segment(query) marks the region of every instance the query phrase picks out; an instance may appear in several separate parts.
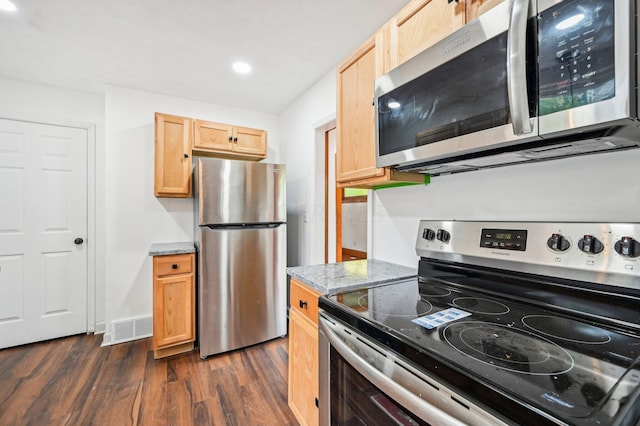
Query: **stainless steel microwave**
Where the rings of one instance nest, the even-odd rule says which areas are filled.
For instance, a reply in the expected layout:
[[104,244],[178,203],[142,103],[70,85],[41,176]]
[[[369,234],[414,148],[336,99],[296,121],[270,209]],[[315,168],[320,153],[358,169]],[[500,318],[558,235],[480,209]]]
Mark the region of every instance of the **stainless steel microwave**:
[[637,2],[633,0],[507,0],[375,81],[377,167],[392,166],[400,170],[417,170],[435,175],[530,161],[536,161],[581,154],[640,147],[640,123],[638,116]]

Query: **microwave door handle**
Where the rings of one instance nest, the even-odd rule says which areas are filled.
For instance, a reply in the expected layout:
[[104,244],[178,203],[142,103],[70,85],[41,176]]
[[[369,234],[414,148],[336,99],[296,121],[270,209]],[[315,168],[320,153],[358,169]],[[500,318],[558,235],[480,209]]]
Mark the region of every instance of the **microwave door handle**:
[[530,120],[526,79],[526,35],[529,4],[529,0],[511,0],[509,29],[507,35],[507,84],[509,104],[512,122],[513,131],[515,135],[521,135],[527,133],[531,133],[533,129]]

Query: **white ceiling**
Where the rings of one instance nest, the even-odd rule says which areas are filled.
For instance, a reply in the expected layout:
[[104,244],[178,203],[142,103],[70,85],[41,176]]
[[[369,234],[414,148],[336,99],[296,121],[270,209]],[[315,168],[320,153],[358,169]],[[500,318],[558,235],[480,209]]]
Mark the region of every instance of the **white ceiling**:
[[[103,94],[105,85],[114,85],[269,113],[279,113],[314,83],[334,68],[409,1],[407,0],[72,0],[13,0],[18,9],[17,13],[0,12],[0,76],[89,92]],[[241,59],[252,63],[253,71],[249,76],[236,75],[231,69],[231,62]]]

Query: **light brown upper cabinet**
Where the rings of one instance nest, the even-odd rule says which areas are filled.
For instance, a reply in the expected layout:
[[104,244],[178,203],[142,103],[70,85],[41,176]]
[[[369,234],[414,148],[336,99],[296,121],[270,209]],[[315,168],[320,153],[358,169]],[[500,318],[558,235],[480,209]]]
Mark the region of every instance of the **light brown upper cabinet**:
[[395,182],[424,182],[422,175],[395,172],[387,168],[375,168],[375,109],[373,105],[375,79],[385,73],[388,67],[385,52],[385,46],[388,41],[388,32],[385,28],[372,36],[356,51],[337,68],[337,105],[336,116],[337,138],[336,169],[338,186],[368,188]]
[[164,114],[155,113],[155,122],[154,189],[155,197],[191,197],[191,171],[192,167],[191,152],[191,126],[192,120],[188,118]]
[[155,125],[154,192],[156,197],[176,197],[187,198],[192,196],[192,153],[207,156],[255,161],[266,159],[267,147],[267,132],[263,130],[236,126],[159,113],[155,113]]
[[266,158],[267,136],[267,132],[262,130],[200,120],[194,120],[194,142],[193,147],[194,151],[199,151],[209,154],[216,153],[223,157],[240,159],[257,160]]
[[389,59],[390,67],[394,68],[463,26],[466,21],[465,1],[460,0],[449,3],[444,0],[413,0],[392,18],[389,24],[390,38]]

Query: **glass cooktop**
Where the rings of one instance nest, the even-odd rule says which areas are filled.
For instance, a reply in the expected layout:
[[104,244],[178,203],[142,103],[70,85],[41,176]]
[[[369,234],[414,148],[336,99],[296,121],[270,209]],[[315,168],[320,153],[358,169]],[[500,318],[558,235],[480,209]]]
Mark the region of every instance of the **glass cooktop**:
[[350,317],[361,323],[390,335],[421,353],[485,384],[559,419],[572,419],[569,423],[605,422],[611,420],[628,401],[630,395],[640,382],[640,337],[557,314],[535,306],[500,298],[446,284],[436,280],[424,282],[413,279],[381,286],[338,294],[320,299],[322,308],[343,318]]

